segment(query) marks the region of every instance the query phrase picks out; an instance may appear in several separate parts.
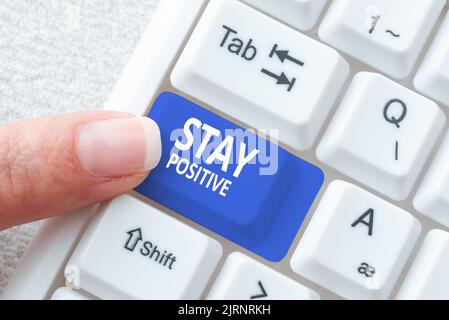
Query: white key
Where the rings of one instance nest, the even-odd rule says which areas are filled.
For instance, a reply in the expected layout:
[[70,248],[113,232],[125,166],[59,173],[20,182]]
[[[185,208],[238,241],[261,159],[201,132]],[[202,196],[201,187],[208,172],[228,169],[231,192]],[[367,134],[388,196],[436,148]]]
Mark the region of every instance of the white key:
[[416,89],[449,107],[449,42],[446,40],[449,39],[449,13],[443,23],[416,76],[414,80],[414,85]]
[[65,287],[61,287],[54,292],[51,298],[51,300],[90,300],[90,299],[78,292],[74,290]]
[[318,300],[319,296],[316,292],[306,287],[262,264],[240,253],[232,253],[227,259],[208,296],[208,300],[306,300]]
[[238,1],[232,0],[218,0],[210,2],[170,77],[174,87],[208,104],[214,108],[257,129],[278,129],[280,140],[296,149],[303,150],[311,147],[329,111],[348,76],[349,66],[336,51],[274,20]]
[[409,75],[423,47],[445,4],[445,0],[356,0],[334,0],[319,29],[319,36],[323,41],[376,68],[395,78],[404,78]]
[[407,259],[419,236],[421,229],[420,223],[411,215],[405,211],[357,187],[342,181],[334,181],[329,186],[299,244],[291,260],[291,267],[298,274],[326,288],[347,299],[387,299],[390,295],[393,287]]
[[396,200],[403,200],[408,196],[445,123],[445,117],[443,113],[435,103],[378,74],[364,72],[356,75],[333,120],[317,150],[317,156],[321,161],[376,190]]
[[398,294],[397,299],[402,300],[449,300],[449,233],[439,230],[431,230],[428,234],[415,260],[404,281]]
[[325,5],[327,0],[285,0],[281,1],[277,0],[241,0],[258,9],[264,12],[287,24],[296,29],[306,31],[312,29],[315,25]]
[[416,210],[430,218],[448,227],[449,227],[449,163],[449,135],[448,133],[436,157],[417,192],[413,203]]
[[216,241],[133,197],[126,195],[115,199],[94,219],[70,260],[69,265],[78,267],[80,272],[80,287],[101,299],[195,299],[199,297],[217,264],[222,252],[221,246]]

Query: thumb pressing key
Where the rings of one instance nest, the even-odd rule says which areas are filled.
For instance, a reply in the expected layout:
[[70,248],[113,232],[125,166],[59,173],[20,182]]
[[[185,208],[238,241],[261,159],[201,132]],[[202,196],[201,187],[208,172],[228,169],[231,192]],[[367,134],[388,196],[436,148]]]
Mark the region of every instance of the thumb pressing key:
[[148,118],[137,118],[125,113],[101,111],[103,112],[86,112],[53,116],[2,125],[0,127],[0,230],[16,225],[57,215],[104,200],[125,192],[137,186],[158,163],[161,155],[160,133],[157,124]]

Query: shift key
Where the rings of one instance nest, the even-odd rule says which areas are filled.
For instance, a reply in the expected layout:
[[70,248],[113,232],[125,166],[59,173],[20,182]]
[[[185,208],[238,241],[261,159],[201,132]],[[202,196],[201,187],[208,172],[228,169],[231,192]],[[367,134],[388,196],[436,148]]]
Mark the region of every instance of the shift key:
[[106,300],[113,299],[167,299],[171,300],[188,299],[198,299],[206,286],[222,254],[222,248],[218,242],[182,223],[140,200],[128,195],[122,195],[101,207],[100,211],[93,219],[78,245],[65,270],[67,283],[76,288],[79,287],[98,298]]

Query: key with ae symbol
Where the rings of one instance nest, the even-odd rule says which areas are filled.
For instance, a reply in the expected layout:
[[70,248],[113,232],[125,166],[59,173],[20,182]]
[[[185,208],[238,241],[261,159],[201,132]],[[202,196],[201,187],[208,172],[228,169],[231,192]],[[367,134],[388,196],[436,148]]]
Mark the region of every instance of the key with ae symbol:
[[386,299],[390,296],[391,292],[404,265],[420,234],[421,226],[417,219],[407,212],[351,184],[341,181],[334,181],[329,186],[322,199],[291,260],[291,267],[296,273],[341,296],[348,299]]

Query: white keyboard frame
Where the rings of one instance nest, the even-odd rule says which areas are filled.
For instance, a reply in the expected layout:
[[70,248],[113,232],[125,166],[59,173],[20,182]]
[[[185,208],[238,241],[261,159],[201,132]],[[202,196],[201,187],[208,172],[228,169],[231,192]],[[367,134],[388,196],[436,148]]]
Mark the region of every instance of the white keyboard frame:
[[[140,116],[148,113],[150,107],[159,93],[169,91],[186,96],[171,86],[169,79],[172,70],[189,37],[209,0],[163,0],[148,26],[104,109],[129,112]],[[92,206],[62,217],[51,219],[43,224],[29,247],[8,286],[0,296],[3,299],[48,299],[57,288],[64,286],[65,282],[63,272],[66,264],[90,220],[99,206]],[[449,229],[425,217],[414,210],[412,200],[448,129],[447,124],[410,195],[405,201],[397,202],[339,173],[318,161],[315,154],[317,144],[321,139],[351,80],[357,72],[364,71],[383,73],[364,64],[339,51],[351,66],[351,72],[347,82],[322,128],[314,145],[308,152],[297,152],[282,143],[280,145],[297,156],[316,165],[325,171],[326,179],[322,189],[294,241],[286,257],[280,263],[271,263],[249,252],[243,248],[192,222],[182,216],[132,192],[132,194],[219,241],[224,249],[223,256],[202,297],[206,296],[226,258],[231,252],[239,251],[252,257],[270,267],[318,292],[322,299],[342,299],[327,290],[297,275],[290,269],[289,261],[321,198],[329,183],[336,179],[344,180],[359,186],[388,201],[408,211],[420,220],[423,230],[419,240],[394,288],[391,298],[395,297],[406,274],[427,232],[433,229],[449,230]],[[412,81],[448,9],[448,3],[429,38],[411,75],[403,81],[393,80],[415,91]],[[328,1],[315,28],[307,32],[301,32],[321,42],[316,32],[331,1]],[[224,114],[218,114],[244,127],[248,126]],[[449,107],[439,105],[449,120]],[[191,97],[187,98],[210,110],[211,108]]]

